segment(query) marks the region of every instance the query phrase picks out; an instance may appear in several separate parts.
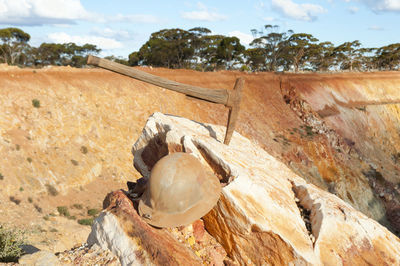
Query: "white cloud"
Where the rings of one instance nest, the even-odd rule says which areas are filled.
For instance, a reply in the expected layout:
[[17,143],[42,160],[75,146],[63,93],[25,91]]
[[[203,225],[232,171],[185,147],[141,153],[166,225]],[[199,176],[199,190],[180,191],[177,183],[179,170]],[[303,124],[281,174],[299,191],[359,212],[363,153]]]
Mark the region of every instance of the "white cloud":
[[192,20],[203,21],[209,21],[209,22],[226,20],[227,16],[220,14],[216,12],[210,11],[209,10],[205,5],[200,2],[197,5],[198,10],[189,12],[182,12],[182,17],[186,19]]
[[381,31],[385,29],[381,27],[376,25],[372,25],[374,26],[370,26],[368,29],[368,30],[377,31]]
[[107,21],[118,22],[129,22],[134,23],[132,22],[141,23],[158,23],[160,22],[159,18],[153,15],[141,14],[135,14],[127,15],[117,14],[117,15],[106,18]]
[[13,1],[5,0],[0,0],[0,24],[29,25],[54,24],[73,24],[75,20],[83,19],[88,20],[94,17],[95,15],[85,10],[85,8],[81,5],[80,0],[11,0]]
[[359,0],[369,7],[374,11],[379,12],[385,12],[389,11],[394,12],[400,12],[400,0]]
[[0,24],[23,25],[41,25],[45,24],[60,25],[74,24],[79,20],[81,20],[101,23],[114,22],[125,22],[148,23],[155,23],[160,22],[158,18],[152,15],[140,14],[131,14],[125,15],[119,14],[112,16],[107,16],[87,11],[82,5],[80,0],[0,0]]
[[111,38],[102,37],[98,36],[90,35],[81,36],[75,35],[70,35],[64,32],[58,32],[56,33],[52,33],[48,35],[48,38],[52,41],[56,43],[67,43],[72,42],[77,44],[80,45],[87,44],[85,43],[93,44],[102,49],[114,49],[123,47],[122,43]]
[[104,28],[100,28],[96,27],[97,28],[93,28],[90,33],[94,35],[109,38],[111,38],[122,41],[122,40],[126,40],[131,39],[131,36],[129,32],[124,30],[115,30],[108,27]]
[[358,12],[359,10],[359,8],[354,6],[352,6],[348,8],[348,11],[352,14],[354,14]]
[[322,6],[318,5],[305,3],[306,4],[298,4],[290,0],[272,0],[272,8],[287,17],[298,20],[309,21],[313,21],[317,18],[317,14],[325,13],[327,11]]
[[228,33],[228,35],[232,37],[233,36],[239,38],[242,44],[249,45],[253,40],[253,39],[252,35],[248,34],[238,31],[233,31]]

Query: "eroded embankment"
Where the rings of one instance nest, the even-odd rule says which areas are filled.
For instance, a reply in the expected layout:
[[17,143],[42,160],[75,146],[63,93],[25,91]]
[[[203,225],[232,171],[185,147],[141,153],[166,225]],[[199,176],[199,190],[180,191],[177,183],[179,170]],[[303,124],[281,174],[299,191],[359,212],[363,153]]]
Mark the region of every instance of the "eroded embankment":
[[[343,153],[347,154],[350,158],[348,162],[353,169],[360,170],[355,176],[363,182],[367,182],[376,196],[385,207],[388,220],[394,226],[393,230],[399,232],[400,202],[398,186],[400,179],[399,156],[400,134],[399,120],[400,108],[400,95],[399,88],[400,74],[395,72],[384,72],[380,73],[368,73],[332,75],[320,75],[316,76],[306,75],[300,76],[290,75],[285,79],[288,87],[297,92],[312,108],[324,122],[324,126],[334,131],[335,135],[340,137],[340,141],[345,144],[348,150],[338,147],[338,154]],[[343,198],[350,202],[354,201],[354,196],[349,187],[340,186],[340,182],[335,181],[335,185],[332,189]],[[364,195],[363,190],[355,190],[358,198]],[[375,200],[367,202],[370,208],[379,201]],[[362,162],[357,168],[356,157]],[[347,193],[342,189],[346,187]]]
[[[396,224],[398,213],[398,191],[388,189],[399,182],[400,141],[399,106],[394,104],[357,106],[352,107],[342,103],[389,101],[400,99],[399,84],[400,74],[396,73],[319,75],[315,74],[277,75],[269,73],[247,74],[239,72],[225,72],[203,73],[185,70],[143,69],[154,74],[180,82],[210,88],[232,88],[237,76],[245,77],[245,86],[237,130],[286,164],[305,179],[337,195],[364,213],[384,223],[386,219],[386,208],[391,223]],[[149,115],[157,111],[185,117],[197,121],[224,125],[227,120],[227,110],[222,106],[187,99],[182,95],[103,70],[81,70],[65,68],[56,68],[45,70],[0,70],[0,155],[3,159],[0,166],[2,195],[10,196],[19,192],[21,186],[37,192],[54,188],[61,192],[102,178],[121,182],[139,177],[133,169],[130,147],[139,134]],[[32,99],[40,100],[40,109],[32,105]],[[98,195],[100,202],[104,195]]]

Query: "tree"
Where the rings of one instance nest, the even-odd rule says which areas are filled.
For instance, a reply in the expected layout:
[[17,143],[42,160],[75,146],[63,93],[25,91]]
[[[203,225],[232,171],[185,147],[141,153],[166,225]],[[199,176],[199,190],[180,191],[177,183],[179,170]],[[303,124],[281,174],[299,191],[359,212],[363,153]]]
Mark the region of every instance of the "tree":
[[200,39],[200,46],[195,50],[196,64],[196,68],[200,68],[203,72],[205,70],[212,71],[216,69],[218,62],[218,57],[217,55],[220,42],[226,37],[222,35],[203,35]]
[[142,62],[140,61],[144,58],[141,58],[141,54],[138,52],[136,51],[129,54],[128,59],[128,65],[133,66],[137,66]]
[[266,60],[266,56],[265,52],[263,48],[250,48],[245,51],[246,63],[246,65],[253,71],[262,71],[266,70],[265,64]]
[[360,68],[361,66],[361,62],[362,54],[360,49],[358,48],[362,45],[361,44],[358,40],[356,40],[352,42],[346,42],[340,45],[334,49],[334,53],[336,57],[337,63],[337,64],[340,68],[341,69],[348,69],[351,71],[355,68]]
[[3,62],[14,65],[23,53],[24,50],[28,49],[29,45],[27,44],[30,39],[30,35],[20,29],[16,28],[5,28],[0,30],[0,40],[3,42],[0,46],[0,57]]
[[288,39],[288,43],[287,52],[288,63],[293,66],[295,72],[298,72],[299,68],[302,68],[306,63],[310,61],[311,58],[314,54],[317,47],[314,43],[318,41],[318,39],[314,37],[310,34],[302,33],[296,33],[291,35]]
[[193,37],[193,33],[177,28],[175,29],[165,29],[152,34],[151,34],[150,38],[139,50],[140,57],[143,58],[143,64],[173,68],[181,68],[191,61],[190,60],[194,53],[194,49],[190,46],[190,41]]
[[66,43],[62,44],[54,43],[42,43],[37,50],[36,57],[36,63],[43,65],[70,65],[76,67],[81,67],[86,64],[88,54],[96,54],[101,51],[95,45],[89,44],[85,44],[82,46],[77,45],[74,43]]
[[391,44],[377,49],[376,52],[376,56],[375,60],[380,70],[381,69],[385,69],[392,70],[399,69],[400,65],[400,43],[394,43],[396,44]]
[[333,43],[329,42],[321,42],[321,43],[314,45],[314,49],[312,49],[312,53],[309,59],[309,61],[311,65],[314,70],[323,71],[327,71],[331,68],[334,67],[335,62],[334,47]]
[[244,50],[245,52],[245,48],[244,46],[240,44],[240,40],[236,37],[224,37],[219,43],[216,56],[218,65],[223,67],[226,69],[231,69],[233,68],[235,64],[244,62],[242,61],[243,57],[242,57]]
[[193,33],[191,41],[190,39],[190,44],[193,49],[192,64],[195,69],[198,69],[204,71],[204,58],[202,58],[202,55],[205,49],[207,49],[208,43],[209,38],[208,37],[211,32],[209,29],[202,27],[196,27],[188,30],[190,31],[188,32]]
[[129,59],[127,60],[122,57],[117,57],[113,55],[109,56],[106,56],[105,59],[121,64],[126,65],[130,65]]
[[52,43],[43,43],[38,47],[36,57],[36,64],[45,65],[61,65],[62,60],[61,60],[64,48],[62,44]]
[[267,30],[272,31],[268,34],[255,39],[249,45],[255,48],[262,48],[265,50],[266,62],[266,69],[269,71],[275,71],[281,67],[284,67],[286,63],[284,56],[287,52],[288,44],[288,36],[294,33],[290,29],[287,33],[285,32],[280,33],[276,31],[280,28],[276,25],[266,25],[263,27]]

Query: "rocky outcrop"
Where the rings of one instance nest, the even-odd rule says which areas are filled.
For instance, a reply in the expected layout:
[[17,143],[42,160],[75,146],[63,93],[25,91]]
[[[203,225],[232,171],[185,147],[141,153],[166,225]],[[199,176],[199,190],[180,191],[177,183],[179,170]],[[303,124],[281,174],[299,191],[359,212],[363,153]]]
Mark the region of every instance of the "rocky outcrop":
[[[235,133],[229,147],[222,143],[224,131],[223,127],[198,123],[187,119],[155,113],[148,120],[142,134],[133,147],[134,161],[135,167],[146,179],[156,161],[166,154],[178,151],[188,152],[200,159],[205,167],[210,167],[219,178],[223,187],[220,199],[217,204],[203,219],[206,229],[224,249],[229,258],[242,265],[248,264],[303,265],[348,265],[365,264],[394,265],[400,263],[400,240],[381,225],[356,210],[334,195],[320,189],[301,178],[279,161],[241,135]],[[192,249],[176,248],[179,243],[162,230],[153,228],[144,223],[137,214],[133,204],[128,199],[123,192],[116,192],[106,199],[107,207],[94,224],[89,241],[110,249],[119,256],[123,264],[133,261],[140,263],[159,263],[155,255],[168,261],[164,255],[175,262],[186,263],[190,260],[194,264],[200,262]]]
[[131,200],[130,201],[123,191],[117,191],[108,195],[104,202],[105,209],[96,220],[92,228],[92,232],[89,236],[88,241],[88,245],[97,244],[105,249],[109,249],[118,256],[123,265],[148,265],[152,264],[161,265],[200,265],[201,262],[197,256],[176,240],[169,234],[165,231],[156,229],[150,226],[140,218]]

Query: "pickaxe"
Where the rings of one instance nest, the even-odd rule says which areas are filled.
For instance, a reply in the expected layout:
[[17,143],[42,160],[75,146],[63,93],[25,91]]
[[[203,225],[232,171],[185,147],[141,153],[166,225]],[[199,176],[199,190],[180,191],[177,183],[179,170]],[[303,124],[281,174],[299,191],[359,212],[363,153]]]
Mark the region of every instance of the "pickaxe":
[[244,78],[237,78],[233,90],[219,89],[212,89],[199,87],[180,83],[156,76],[136,69],[101,58],[90,55],[88,57],[87,63],[93,65],[121,74],[161,87],[178,92],[182,93],[188,96],[210,102],[214,103],[223,104],[229,108],[229,113],[228,120],[224,142],[224,144],[228,145],[230,141],[236,125],[240,107],[241,95],[241,91],[244,84]]

